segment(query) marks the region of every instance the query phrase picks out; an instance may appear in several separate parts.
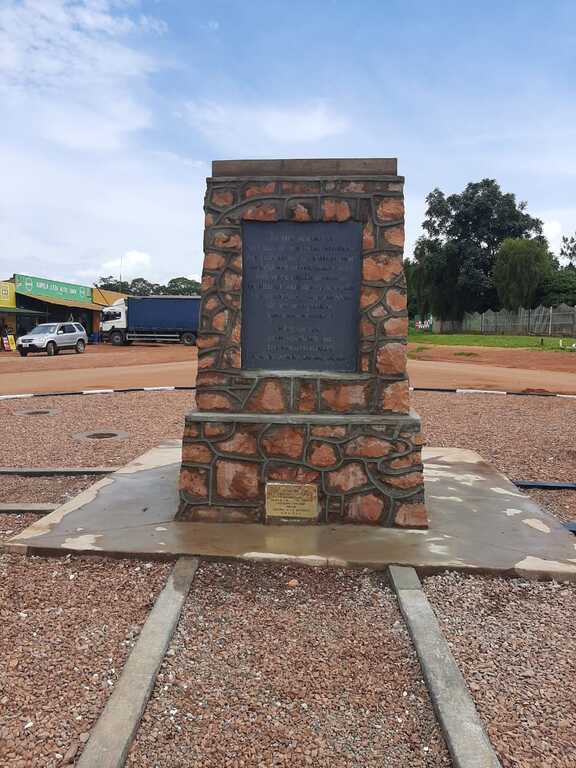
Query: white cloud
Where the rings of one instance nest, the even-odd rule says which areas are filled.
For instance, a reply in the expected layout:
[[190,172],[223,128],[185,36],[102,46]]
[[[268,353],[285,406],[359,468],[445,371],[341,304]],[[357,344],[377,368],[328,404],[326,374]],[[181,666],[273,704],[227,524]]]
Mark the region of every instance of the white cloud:
[[145,36],[163,32],[164,22],[138,15],[139,0],[0,0],[0,114],[11,116],[2,122],[0,133],[0,229],[2,236],[0,274],[2,278],[18,271],[75,282],[91,282],[101,276],[118,272],[121,254],[123,275],[164,282],[173,276],[201,270],[205,163],[170,151],[142,149],[133,135],[152,124],[152,113],[147,104],[150,74],[160,68],[160,63],[142,49]]
[[560,249],[563,230],[561,222],[553,219],[549,219],[543,221],[543,230],[552,251],[558,254]]
[[189,101],[185,106],[185,116],[190,124],[214,144],[224,149],[244,154],[248,151],[266,152],[268,147],[276,148],[294,145],[313,144],[346,133],[349,128],[348,120],[322,99],[300,105],[291,106],[224,104],[207,101]]
[[162,22],[145,16],[135,20],[121,10],[127,3],[109,0],[8,0],[0,10],[0,98],[13,119],[7,129],[18,133],[23,125],[25,132],[75,150],[114,150],[124,145],[129,134],[149,126],[152,119],[148,109],[134,97],[135,87],[144,83],[147,76],[159,67],[156,61],[122,40],[129,33],[156,33],[162,30]]

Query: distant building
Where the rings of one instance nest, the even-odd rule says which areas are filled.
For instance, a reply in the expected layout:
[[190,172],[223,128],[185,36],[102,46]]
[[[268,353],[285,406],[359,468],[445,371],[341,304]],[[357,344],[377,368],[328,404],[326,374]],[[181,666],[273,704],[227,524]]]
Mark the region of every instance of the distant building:
[[98,332],[99,328],[101,310],[120,298],[124,298],[125,294],[83,285],[58,281],[47,278],[14,273],[12,278],[4,282],[0,282],[0,331],[5,330],[19,336],[27,332],[40,322],[59,321],[79,321],[85,328],[89,335]]

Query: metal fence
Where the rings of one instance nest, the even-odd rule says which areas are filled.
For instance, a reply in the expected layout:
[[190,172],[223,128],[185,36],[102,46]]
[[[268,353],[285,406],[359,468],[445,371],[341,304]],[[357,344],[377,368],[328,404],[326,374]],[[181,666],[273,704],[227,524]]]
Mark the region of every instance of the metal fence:
[[540,306],[534,309],[520,309],[515,312],[502,309],[497,312],[490,310],[483,313],[465,313],[463,321],[448,321],[434,320],[433,331],[437,333],[472,333],[498,335],[529,335],[567,337],[576,337],[576,307],[571,307],[565,304],[561,304],[556,307],[546,307]]

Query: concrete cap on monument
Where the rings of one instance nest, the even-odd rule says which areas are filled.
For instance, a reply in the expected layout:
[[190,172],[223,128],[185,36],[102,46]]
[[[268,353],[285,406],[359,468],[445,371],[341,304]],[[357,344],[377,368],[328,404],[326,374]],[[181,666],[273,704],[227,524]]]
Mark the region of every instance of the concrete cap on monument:
[[428,524],[424,504],[420,420],[410,409],[406,357],[408,323],[403,265],[404,219],[403,183],[394,158],[363,159],[255,160],[214,161],[212,177],[207,180],[201,319],[198,337],[199,362],[196,409],[186,417],[181,478],[181,519],[253,522],[347,523],[424,528]]

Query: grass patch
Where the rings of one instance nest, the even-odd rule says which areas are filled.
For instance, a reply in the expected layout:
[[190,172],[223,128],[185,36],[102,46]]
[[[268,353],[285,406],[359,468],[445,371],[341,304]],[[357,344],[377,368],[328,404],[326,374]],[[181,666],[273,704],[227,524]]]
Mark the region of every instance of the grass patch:
[[453,356],[471,357],[475,357],[479,356],[479,354],[474,352],[466,351],[462,351],[460,352],[455,352]]
[[[407,340],[411,343],[421,344],[424,342],[429,345],[452,346],[468,346],[514,348],[524,348],[554,350],[559,350],[559,338],[553,337],[496,335],[492,336],[476,334],[434,334],[423,331],[415,331],[411,329]],[[576,343],[576,339],[564,339],[564,345],[567,346]],[[543,344],[540,342],[543,337]]]

